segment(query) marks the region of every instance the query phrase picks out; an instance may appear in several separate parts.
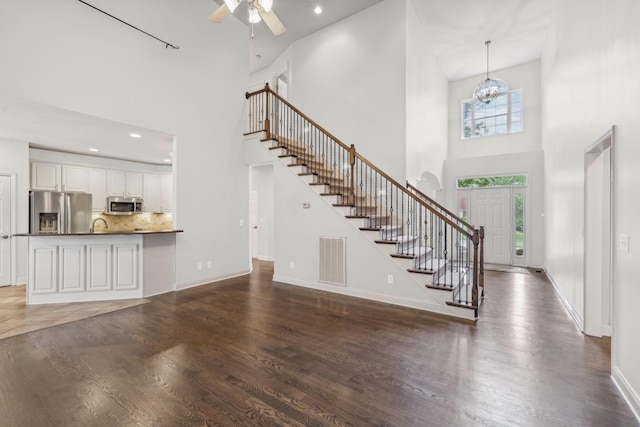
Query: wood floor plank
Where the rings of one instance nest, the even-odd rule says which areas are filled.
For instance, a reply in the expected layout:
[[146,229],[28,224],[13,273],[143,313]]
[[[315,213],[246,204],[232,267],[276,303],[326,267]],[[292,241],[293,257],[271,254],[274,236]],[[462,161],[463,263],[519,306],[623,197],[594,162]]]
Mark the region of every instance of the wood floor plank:
[[178,425],[265,426],[636,426],[637,422],[610,380],[610,340],[585,337],[577,330],[545,277],[531,269],[528,274],[486,272],[486,297],[477,323],[459,321],[415,310],[271,282],[272,264],[258,261],[251,275],[150,298],[146,304],[0,340],[0,426],[174,426]]

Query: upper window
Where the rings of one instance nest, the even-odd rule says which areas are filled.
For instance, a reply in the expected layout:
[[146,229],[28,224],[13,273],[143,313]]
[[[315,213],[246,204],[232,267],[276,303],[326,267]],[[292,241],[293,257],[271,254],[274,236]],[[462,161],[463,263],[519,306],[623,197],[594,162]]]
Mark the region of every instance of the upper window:
[[471,99],[462,102],[462,139],[504,134],[518,132],[522,132],[522,90],[516,90],[509,91],[505,84],[503,92],[495,99],[486,104],[482,102]]

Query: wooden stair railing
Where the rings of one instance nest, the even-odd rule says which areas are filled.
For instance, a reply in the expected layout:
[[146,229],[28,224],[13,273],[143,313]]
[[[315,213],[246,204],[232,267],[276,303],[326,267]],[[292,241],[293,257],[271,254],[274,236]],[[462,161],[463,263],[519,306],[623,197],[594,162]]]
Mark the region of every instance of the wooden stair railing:
[[378,243],[395,244],[395,252],[391,256],[415,260],[409,272],[430,275],[432,280],[424,286],[453,291],[451,301],[446,304],[472,308],[477,311],[480,302],[479,287],[483,285],[483,229],[471,226],[412,186],[403,186],[357,152],[354,145],[348,146],[304,114],[269,88],[268,83],[263,89],[247,94],[249,121],[247,134],[264,133],[265,139],[278,142],[272,149],[284,149],[287,157],[295,159],[290,166],[304,166],[304,175],[313,175],[312,185],[323,185],[325,190],[322,194],[336,196],[338,206],[351,208],[348,217],[365,219],[363,230],[373,230],[379,233]]

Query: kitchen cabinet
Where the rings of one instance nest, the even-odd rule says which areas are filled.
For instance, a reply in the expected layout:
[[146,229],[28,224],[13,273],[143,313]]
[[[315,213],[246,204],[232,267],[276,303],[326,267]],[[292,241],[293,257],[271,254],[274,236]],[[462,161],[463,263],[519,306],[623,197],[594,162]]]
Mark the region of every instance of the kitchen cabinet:
[[143,195],[144,205],[143,207],[145,212],[161,212],[160,178],[158,174],[145,173],[143,177]]
[[92,210],[95,212],[105,212],[106,208],[106,170],[102,169],[88,169],[88,178],[87,176],[88,187],[87,192],[92,193]]
[[173,208],[173,180],[172,175],[166,174],[161,174],[145,173],[143,178],[144,182],[144,192],[143,190],[144,208],[145,212],[153,212],[158,213],[167,212],[171,212]]
[[31,162],[31,189],[34,190],[57,191],[61,191],[61,165],[57,164],[49,163]]
[[165,174],[160,176],[161,200],[161,208],[162,212],[173,212],[173,176],[169,174]]
[[84,167],[62,165],[62,191],[88,192],[88,169]]
[[124,299],[142,297],[142,286],[143,236],[135,235],[85,235],[83,236],[57,236],[29,237],[29,264],[27,304],[33,304]]
[[136,172],[116,170],[108,170],[107,175],[107,192],[109,196],[138,197],[142,197],[143,191],[143,174],[140,172]]

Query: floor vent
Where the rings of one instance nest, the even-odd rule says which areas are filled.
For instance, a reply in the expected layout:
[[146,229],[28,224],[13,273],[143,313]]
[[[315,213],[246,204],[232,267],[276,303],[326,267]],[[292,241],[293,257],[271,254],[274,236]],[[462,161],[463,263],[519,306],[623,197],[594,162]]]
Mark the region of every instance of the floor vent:
[[346,286],[346,237],[320,237],[319,242],[319,281],[324,283],[342,286]]

